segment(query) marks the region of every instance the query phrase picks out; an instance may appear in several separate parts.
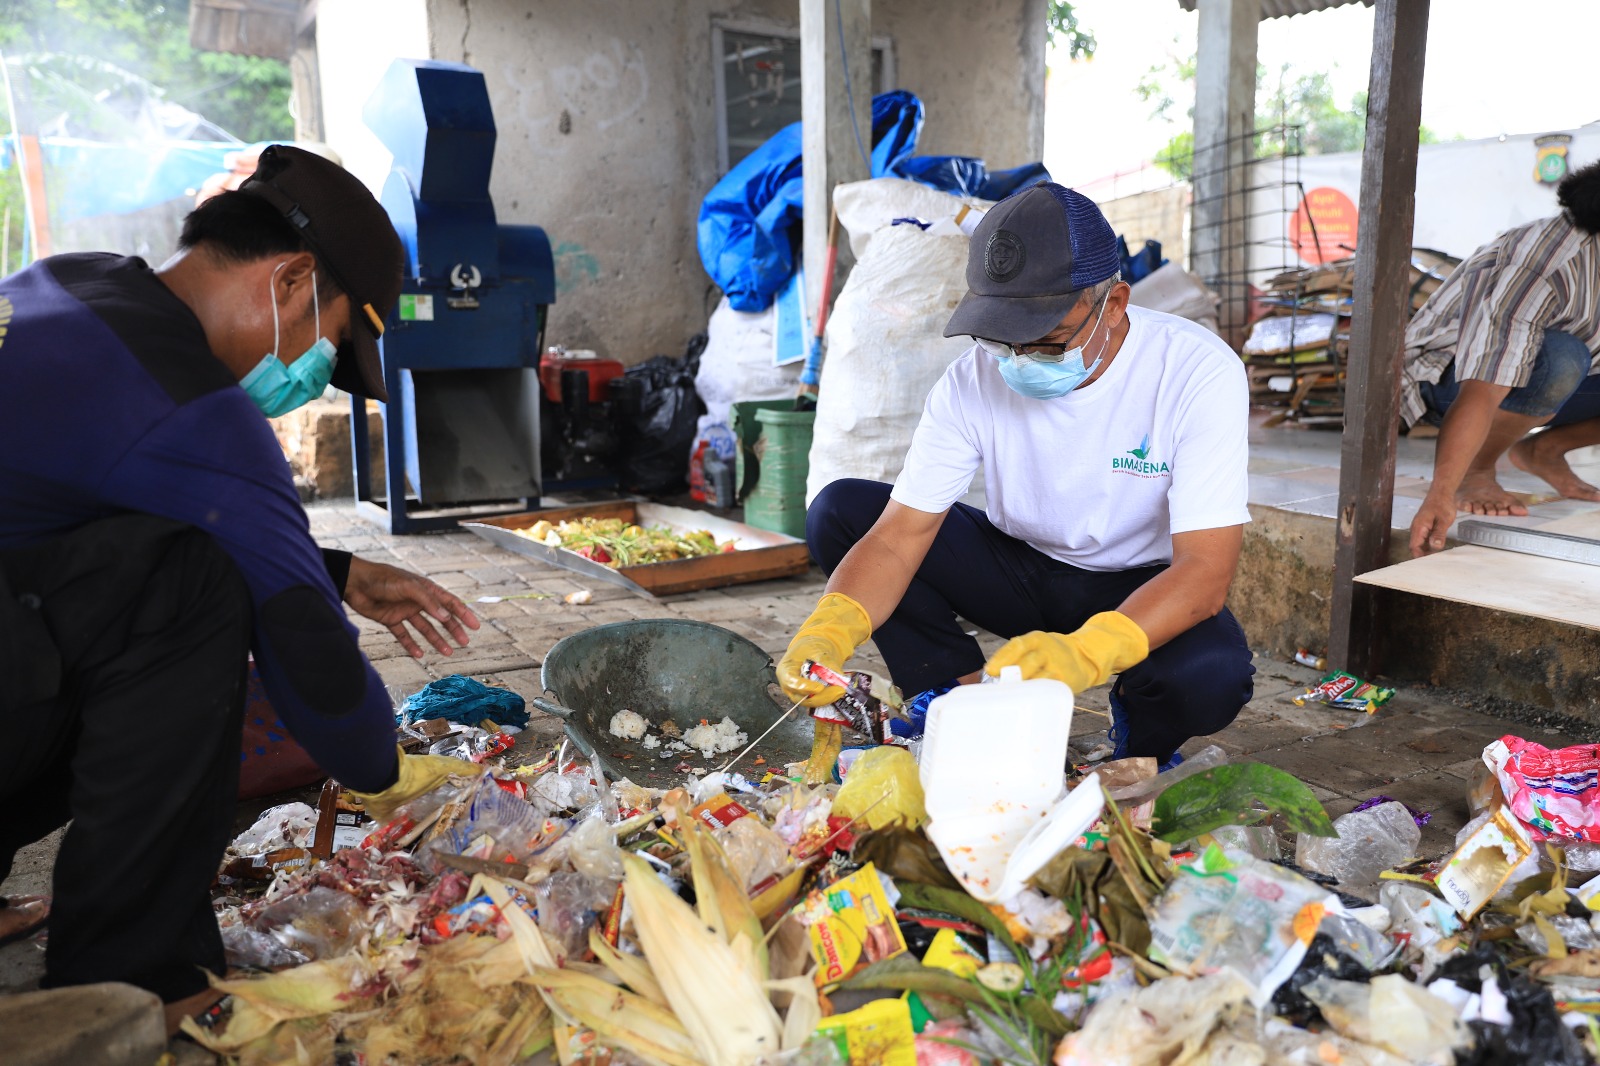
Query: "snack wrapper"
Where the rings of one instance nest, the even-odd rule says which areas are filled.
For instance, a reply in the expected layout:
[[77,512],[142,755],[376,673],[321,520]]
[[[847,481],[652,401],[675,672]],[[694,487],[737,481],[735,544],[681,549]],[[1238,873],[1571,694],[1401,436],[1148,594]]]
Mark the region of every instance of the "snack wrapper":
[[1309,703],[1323,703],[1344,709],[1359,710],[1372,714],[1394,695],[1394,689],[1377,686],[1344,671],[1336,671],[1323,678],[1313,687],[1292,699],[1297,706],[1304,706]]
[[859,870],[811,894],[802,906],[801,921],[807,924],[812,953],[818,963],[814,979],[819,986],[829,985],[845,979],[867,964],[898,956],[908,950],[892,903],[874,865],[870,862]]
[[1600,843],[1600,744],[1582,744],[1559,749],[1551,749],[1509,734],[1485,748],[1482,759],[1498,779],[1507,804],[1535,843],[1555,838]]
[[1280,867],[1211,844],[1195,863],[1184,865],[1155,902],[1150,921],[1152,959],[1172,969],[1203,975],[1230,969],[1250,985],[1252,1003],[1264,1008],[1280,985],[1297,969],[1325,914],[1344,912],[1336,897],[1325,888]]
[[818,1025],[817,1032],[834,1044],[840,1059],[854,1066],[917,1066],[918,1059],[910,1007],[905,999],[893,998],[873,1001],[858,1009],[826,1018]]
[[805,677],[826,685],[843,689],[844,695],[832,704],[811,710],[813,718],[821,721],[836,722],[867,738],[873,744],[904,743],[904,739],[895,735],[890,726],[891,722],[902,717],[901,709],[903,701],[899,692],[893,685],[868,672],[860,671],[846,675],[812,660],[807,660],[802,667]]

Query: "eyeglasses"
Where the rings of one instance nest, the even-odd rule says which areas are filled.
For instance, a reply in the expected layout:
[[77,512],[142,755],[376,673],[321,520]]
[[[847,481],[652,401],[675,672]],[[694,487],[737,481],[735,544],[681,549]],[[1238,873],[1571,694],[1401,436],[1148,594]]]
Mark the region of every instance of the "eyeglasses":
[[[980,348],[995,358],[1004,359],[1021,356],[1037,362],[1060,362],[1064,360],[1065,353],[1074,346],[1074,342],[1087,326],[1099,322],[1099,313],[1092,318],[1086,316],[1067,341],[1056,343],[1033,342],[1016,345],[975,336],[972,338]],[[1109,296],[1109,291],[1102,301],[1102,309]]]
[[1031,344],[1013,345],[979,337],[972,338],[982,350],[998,359],[1014,358],[1019,356],[1042,362],[1062,362],[1066,353],[1070,343],[1052,344]]

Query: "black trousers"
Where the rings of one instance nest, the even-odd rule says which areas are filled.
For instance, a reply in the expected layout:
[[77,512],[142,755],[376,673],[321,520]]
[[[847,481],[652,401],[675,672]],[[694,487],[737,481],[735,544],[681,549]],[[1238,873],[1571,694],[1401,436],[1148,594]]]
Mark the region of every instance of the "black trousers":
[[[237,794],[246,660],[251,632],[250,597],[241,575],[211,537],[191,527],[151,516],[127,515],[91,523],[42,545],[0,552],[0,566],[13,595],[38,606],[62,662],[58,693],[22,707],[0,702],[0,880],[8,874],[17,850],[70,822],[56,862],[44,984],[48,987],[106,981],[132,982],[171,1001],[202,991],[207,983],[203,969],[222,974],[225,958],[208,891],[232,829]],[[27,662],[6,662],[6,674],[27,670]]]
[[[1128,595],[1167,567],[1155,566],[1117,572],[1089,571],[1061,562],[998,530],[980,510],[959,503],[952,508],[894,614],[872,634],[894,681],[908,697],[978,670],[986,660],[976,639],[965,632],[957,615],[1007,639],[1033,631],[1071,632],[1099,612],[1116,610]],[[1188,739],[1216,732],[1230,724],[1253,694],[1251,653],[1239,623],[1226,609],[1155,649],[1147,659],[1117,676],[1111,692],[1126,714],[1129,729],[1125,755],[1166,758]],[[807,512],[807,542],[815,562],[830,574],[881,515],[889,500],[889,484],[846,478],[824,487]]]

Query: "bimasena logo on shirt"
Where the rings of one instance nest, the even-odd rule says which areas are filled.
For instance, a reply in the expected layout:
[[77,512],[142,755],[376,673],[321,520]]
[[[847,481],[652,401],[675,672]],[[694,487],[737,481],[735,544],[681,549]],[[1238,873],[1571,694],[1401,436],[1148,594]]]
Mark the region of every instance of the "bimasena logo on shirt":
[[13,304],[4,296],[0,296],[0,346],[2,346],[11,320],[13,316]]
[[1137,448],[1129,450],[1122,455],[1112,457],[1111,463],[1113,472],[1144,478],[1156,478],[1169,475],[1171,471],[1169,464],[1152,457],[1148,432],[1146,433]]

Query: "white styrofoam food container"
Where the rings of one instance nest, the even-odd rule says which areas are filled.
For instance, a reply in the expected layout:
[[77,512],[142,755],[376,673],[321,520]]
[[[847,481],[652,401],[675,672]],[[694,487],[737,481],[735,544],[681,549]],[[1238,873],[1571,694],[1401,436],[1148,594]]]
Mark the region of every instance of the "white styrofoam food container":
[[1054,809],[1063,792],[1073,699],[1069,686],[1049,679],[1022,681],[1016,668],[1007,668],[998,684],[961,686],[931,702],[920,760],[920,775],[931,823],[927,832],[954,873],[972,895],[987,902],[999,899],[1010,854]]

